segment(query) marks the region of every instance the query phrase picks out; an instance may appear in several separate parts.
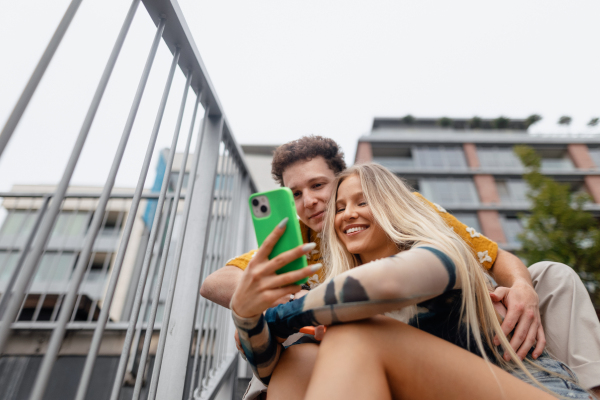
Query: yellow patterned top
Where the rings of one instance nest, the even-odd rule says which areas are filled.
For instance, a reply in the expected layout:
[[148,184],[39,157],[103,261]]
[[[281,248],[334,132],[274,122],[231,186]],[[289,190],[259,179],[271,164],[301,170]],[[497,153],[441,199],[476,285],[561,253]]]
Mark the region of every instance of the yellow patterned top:
[[[437,211],[444,220],[466,243],[470,245],[482,266],[486,269],[490,269],[496,260],[498,249],[497,243],[491,240],[475,230],[475,229],[464,224],[440,206],[427,200],[420,194],[416,192],[414,194]],[[317,245],[308,257],[308,265],[314,264],[322,261],[322,257],[320,251],[320,239],[316,232],[312,230],[299,220],[304,243],[315,242]],[[234,266],[244,270],[257,250],[253,250],[228,261],[227,265]],[[323,281],[325,277],[325,268],[322,268],[318,273],[309,278],[308,283],[311,287],[317,285]]]

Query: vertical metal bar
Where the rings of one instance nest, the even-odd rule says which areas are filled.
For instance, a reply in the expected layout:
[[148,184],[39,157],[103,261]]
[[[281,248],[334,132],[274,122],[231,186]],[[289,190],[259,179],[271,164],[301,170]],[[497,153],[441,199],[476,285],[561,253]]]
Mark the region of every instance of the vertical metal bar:
[[[223,153],[220,157],[220,166],[217,170],[215,181],[218,179],[219,186],[215,187],[212,207],[212,211],[215,221],[215,229],[213,234],[211,250],[208,254],[210,258],[208,264],[208,268],[207,275],[211,274],[216,268],[218,261],[218,256],[219,240],[224,224],[224,217],[221,217],[222,201],[223,193],[226,180],[226,166],[229,159],[227,146],[222,141]],[[201,390],[204,381],[203,376],[208,371],[209,357],[213,356],[208,354],[209,348],[212,354],[212,333],[217,311],[216,304],[211,302],[208,305],[210,316],[208,323],[207,331],[204,341],[205,346],[201,357],[198,383]]]
[[156,267],[164,246],[161,246],[161,239],[165,234],[167,218],[170,209],[172,205],[171,198],[166,198],[167,204],[160,219],[160,226],[159,230],[160,234],[156,236],[155,243],[151,243],[147,242],[147,246],[151,246],[155,250],[150,267],[149,276],[151,280],[151,284],[146,287],[140,312],[137,319],[136,331],[131,349],[127,367],[126,374],[132,373],[137,356],[145,312],[147,306],[148,298],[150,297],[153,278],[156,274]]
[[197,304],[198,311],[195,316],[199,319],[199,323],[196,326],[196,321],[194,321],[194,327],[199,326],[196,338],[195,349],[193,364],[190,383],[190,387],[188,396],[188,400],[191,400],[193,397],[195,382],[198,369],[199,359],[200,354],[201,350],[201,343],[203,334],[203,330],[205,307],[207,300],[200,296],[198,298],[198,306]]
[[37,87],[43,76],[53,56],[69,26],[80,5],[83,0],[72,0],[39,61],[12,112],[5,124],[0,135],[0,157],[7,145]]
[[[237,203],[235,208],[234,203],[240,198],[241,186],[242,185],[241,172],[236,164],[235,173],[235,178],[232,186],[232,195],[229,206],[232,207],[229,233],[232,235],[236,234],[239,223],[239,212],[244,203]],[[217,367],[219,367],[226,354],[227,339],[229,338],[229,329],[230,325],[227,310],[224,310],[224,322],[225,330],[221,335],[221,344],[222,348],[220,349],[221,355],[220,359],[218,360]],[[233,256],[233,249],[237,241],[229,237],[228,236],[227,244],[227,248],[225,252],[225,259],[228,259]]]
[[[90,257],[90,261],[83,275],[82,279],[82,283],[88,280],[91,272],[94,260],[98,252],[97,251],[93,251]],[[81,293],[81,287],[79,287],[77,294],[77,298],[76,302],[71,319],[72,322],[75,318],[76,312],[83,297]],[[99,228],[99,232],[105,229],[106,223],[108,219],[109,214],[106,210],[107,206],[104,207],[103,214],[104,214]],[[90,317],[92,309],[95,305],[95,301],[93,299],[88,314],[87,320],[90,320]],[[108,253],[105,253],[105,259],[103,263],[103,271],[106,264],[106,260],[108,257]],[[99,204],[95,206],[98,208]]]
[[214,179],[216,172],[219,145],[222,137],[224,120],[222,116],[211,116],[210,106],[206,108],[203,126],[203,141],[194,186],[193,193],[186,193],[186,196],[192,196],[189,219],[185,233],[179,273],[177,280],[171,315],[168,328],[168,334],[161,369],[161,376],[158,383],[156,398],[161,399],[171,398],[176,399],[182,398],[184,388],[187,364],[193,330],[193,320],[203,267],[198,268],[198,261],[204,259],[210,224],[211,205],[214,189]]
[[[181,216],[182,221],[179,233],[176,251],[172,263],[172,270],[164,308],[159,341],[154,359],[154,363],[148,396],[148,400],[154,400],[162,363],[162,359],[166,337],[166,333],[169,322],[174,291],[179,269],[182,245],[189,214],[191,199],[191,194],[193,190],[201,145],[202,141],[201,132],[199,132],[196,145],[196,149],[192,163],[192,168],[189,174],[188,184],[186,188],[187,195],[184,204],[184,209]],[[183,158],[181,163],[180,172],[181,186],[183,186],[189,152],[193,135],[197,112],[201,97],[201,93],[199,93],[195,103],[189,131]],[[178,180],[178,189],[180,184]]]
[[[140,0],[133,0],[109,58],[93,98],[60,182],[54,194],[50,208],[42,223],[37,239],[32,251],[23,267],[15,286],[15,294],[10,301],[3,321],[0,325],[0,353],[2,353],[6,344],[11,329],[11,325],[19,309],[22,300],[25,295],[25,289],[39,261],[41,255],[46,245],[49,235],[59,211],[69,183],[87,137],[115,64],[138,6]],[[42,395],[35,388],[32,393],[33,399]],[[45,374],[44,368],[48,368],[48,364],[41,366],[40,373]]]
[[172,198],[168,198],[166,207],[160,220],[160,227],[159,229],[160,235],[156,235],[155,242],[146,244],[157,250],[152,258],[149,274],[151,284],[147,285],[144,294],[142,306],[138,315],[135,335],[133,341],[130,351],[129,359],[127,365],[126,374],[132,374],[135,364],[145,316],[147,308],[147,304],[152,292],[152,286],[156,272],[156,267],[159,261],[161,255],[164,250],[163,246],[161,246],[161,241],[165,234],[167,218],[172,205]]
[[[90,256],[98,232],[103,219],[105,210],[112,190],[129,137],[130,130],[125,130],[122,135],[118,148],[112,163],[108,178],[101,195],[89,229],[84,241],[84,245],[79,257],[78,263],[72,275],[62,307],[60,311],[56,327],[53,332],[45,355],[40,368],[38,374],[31,397],[32,400],[41,400],[49,379],[52,368],[60,349],[68,321],[77,297],[78,290],[84,274],[86,270],[86,264]],[[172,66],[166,90],[167,96],[174,73],[174,67]],[[179,55],[176,51],[173,65],[176,65]],[[161,115],[167,102],[165,97],[161,112]]]
[[[219,250],[214,268],[216,270],[221,267],[225,260],[226,243],[228,242],[227,235],[231,227],[230,204],[232,203],[228,201],[229,187],[230,183],[234,188],[232,170],[234,166],[233,154],[229,150],[227,167],[226,171],[223,171],[221,180],[223,189],[221,195],[221,207],[224,220],[221,235],[216,237],[220,239]],[[217,337],[217,330],[220,330],[223,318],[221,307],[217,306],[217,317],[214,329],[212,333],[213,337],[213,341],[216,341],[208,370],[212,371],[216,365],[216,361],[220,356],[220,341],[222,337],[222,331]],[[229,141],[226,142],[226,146]]]
[[[138,314],[140,309],[142,297],[146,283],[149,264],[152,254],[152,246],[147,246],[142,269],[142,270],[135,297],[131,316],[122,351],[111,395],[111,400],[117,400],[123,380],[133,336],[133,331]],[[166,193],[169,183],[169,178],[177,143],[178,135],[174,135],[164,175],[161,189],[157,203],[154,220],[151,230],[149,243],[153,243],[158,230],[158,222],[161,217],[162,210]],[[180,48],[176,48],[173,58],[167,82],[159,110],[160,119],[162,119],[174,74],[176,69],[180,54]]]
[[[234,248],[237,243],[237,232],[239,224],[240,208],[244,206],[244,202],[240,203],[238,200],[241,194],[243,181],[239,167],[236,162],[234,185],[232,189],[231,207],[232,207],[231,225],[230,232],[231,236],[235,235],[236,239],[229,238],[225,255],[226,255],[225,259],[228,259],[234,256]],[[229,339],[229,328],[230,326],[227,309],[224,313],[225,317],[226,330],[224,336],[222,354],[221,360],[218,361],[220,365],[226,354],[227,337]],[[236,158],[234,155],[234,161],[237,161]]]
[[40,294],[39,300],[32,317],[32,321],[36,321],[50,287],[53,275],[56,273],[56,269],[60,267],[60,260],[68,241],[69,237],[68,233],[74,221],[77,217],[81,204],[81,198],[79,200],[71,215],[69,215],[63,210],[63,214],[67,220],[65,223],[65,233],[60,242],[62,243],[56,248],[55,260],[48,265],[47,270],[48,268],[47,281],[44,289]]
[[11,296],[13,287],[16,281],[24,261],[30,249],[31,245],[40,225],[49,203],[50,196],[43,196],[42,205],[39,210],[33,227],[28,236],[24,247],[7,286],[3,295],[0,301],[0,319],[4,315],[4,311]]
[[[224,190],[225,195],[223,201],[224,215],[227,219],[221,238],[221,245],[216,265],[215,270],[219,268],[226,262],[227,249],[231,240],[227,237],[231,231],[233,218],[232,211],[233,192],[235,188],[235,159],[230,148],[229,157],[229,163],[224,182],[225,187]],[[213,334],[216,336],[216,348],[215,353],[211,359],[211,366],[210,370],[214,373],[214,368],[217,367],[218,361],[221,356],[221,351],[223,335],[221,328],[223,324],[224,313],[222,307],[217,307],[219,318]],[[229,146],[233,147],[229,141]]]
[[[99,319],[97,324],[76,395],[76,399],[84,400],[97,354],[108,317],[116,286],[135,220],[147,174],[162,118],[162,112],[159,112],[150,138],[142,167],[130,208],[127,220],[107,290]],[[163,18],[158,27],[130,110],[123,134],[128,136],[132,129],[148,78],[165,25]],[[162,102],[160,108],[164,109]]]
[[[170,247],[173,230],[175,222],[185,174],[185,169],[190,146],[191,134],[186,143],[186,149],[183,158],[183,162],[182,169],[180,170],[175,193],[174,205],[172,209],[166,236],[164,242],[164,247],[161,257],[157,280],[153,295],[150,315],[148,320],[146,332],[136,378],[132,400],[138,400],[140,393],[143,379],[143,375],[152,337],[156,315],[160,298],[160,294],[166,266],[167,258]],[[177,139],[179,136],[183,115],[187,101],[188,90],[192,79],[192,74],[189,72],[182,98],[179,113],[176,124],[172,146],[176,147]],[[176,148],[172,148],[170,161],[172,166],[174,157],[176,152]],[[168,166],[168,173],[165,177],[167,184],[170,179],[170,174],[171,168]]]
[[[220,190],[217,186],[215,176],[215,187],[211,207],[210,226],[207,230],[208,238],[206,247],[207,249],[204,256],[202,264],[203,272],[200,278],[202,282],[206,277],[212,273],[215,252],[220,223],[218,216],[218,210],[219,202],[213,199],[217,197]],[[199,354],[200,356],[200,370],[198,373],[198,384],[200,385],[202,381],[202,373],[206,355],[206,347],[210,325],[207,324],[206,334],[204,334],[204,324],[206,319],[210,322],[212,314],[212,304],[205,301],[202,304],[202,310],[200,320],[198,342],[198,346],[195,358],[195,363]],[[218,176],[223,169],[225,157],[220,152],[221,143],[219,146],[219,159],[216,172]],[[190,399],[192,396],[193,390],[193,384],[190,388]],[[202,343],[204,343],[204,351],[202,351]],[[226,148],[223,145],[223,154]],[[193,367],[194,371],[196,371],[196,366]],[[200,301],[205,300],[200,297]],[[207,319],[205,314],[209,314]]]

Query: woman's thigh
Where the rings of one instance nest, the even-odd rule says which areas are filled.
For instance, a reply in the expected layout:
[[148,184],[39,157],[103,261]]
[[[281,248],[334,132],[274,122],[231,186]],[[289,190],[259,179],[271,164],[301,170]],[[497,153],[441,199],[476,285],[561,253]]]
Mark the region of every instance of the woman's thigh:
[[374,318],[367,321],[336,326],[329,329],[321,345],[306,398],[348,398],[457,399],[471,398],[500,399],[553,399],[554,397],[514,377],[479,357],[450,343],[412,327],[388,318]]
[[316,359],[319,346],[313,343],[304,343],[288,347],[283,353],[271,377],[267,394],[269,400],[287,399],[291,400],[304,398]]

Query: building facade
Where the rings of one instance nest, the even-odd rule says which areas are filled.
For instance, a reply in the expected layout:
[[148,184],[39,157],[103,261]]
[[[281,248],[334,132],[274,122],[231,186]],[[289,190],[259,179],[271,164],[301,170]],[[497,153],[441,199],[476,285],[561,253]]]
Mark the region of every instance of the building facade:
[[[34,322],[55,321],[70,280],[71,274],[83,248],[85,237],[98,202],[101,187],[73,186],[69,190],[47,244],[18,316],[16,320]],[[76,308],[70,321],[96,321],[102,305],[108,279],[111,273],[131,204],[129,197],[134,189],[114,188],[115,197],[109,201],[102,224],[88,261],[87,270],[80,288]],[[44,185],[15,185],[11,191],[11,196],[4,197],[1,207],[5,216],[0,227],[0,293],[4,293],[15,272],[23,262],[25,253],[41,209],[45,208],[56,187]],[[145,227],[139,212],[123,263],[121,280],[112,303],[110,317],[111,321],[127,320],[132,296],[128,287],[138,259],[138,250]]]
[[471,129],[469,119],[454,119],[444,128],[434,119],[375,118],[371,132],[358,140],[355,163],[373,162],[378,163],[390,169],[427,198],[448,210],[464,223],[473,227],[498,243],[504,249],[514,251],[520,247],[517,235],[523,230],[517,215],[528,211],[530,205],[526,196],[527,186],[522,177],[524,169],[512,146],[523,144],[533,147],[542,157],[542,173],[564,183],[568,183],[574,192],[587,192],[595,202],[588,207],[595,213],[600,213],[600,138],[596,135],[548,135],[528,134],[525,120],[511,120],[506,129],[492,129],[492,120],[480,120],[478,129]]

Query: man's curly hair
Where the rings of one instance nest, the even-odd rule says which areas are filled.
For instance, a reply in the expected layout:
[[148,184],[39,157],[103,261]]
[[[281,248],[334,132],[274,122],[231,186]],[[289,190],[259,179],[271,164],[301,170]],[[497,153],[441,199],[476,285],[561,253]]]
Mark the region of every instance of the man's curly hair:
[[336,174],[346,169],[346,165],[344,159],[344,155],[339,145],[333,139],[310,135],[287,143],[280,146],[274,151],[272,163],[272,175],[275,181],[284,186],[282,175],[285,169],[299,161],[309,161],[316,157],[323,157],[330,169]]

